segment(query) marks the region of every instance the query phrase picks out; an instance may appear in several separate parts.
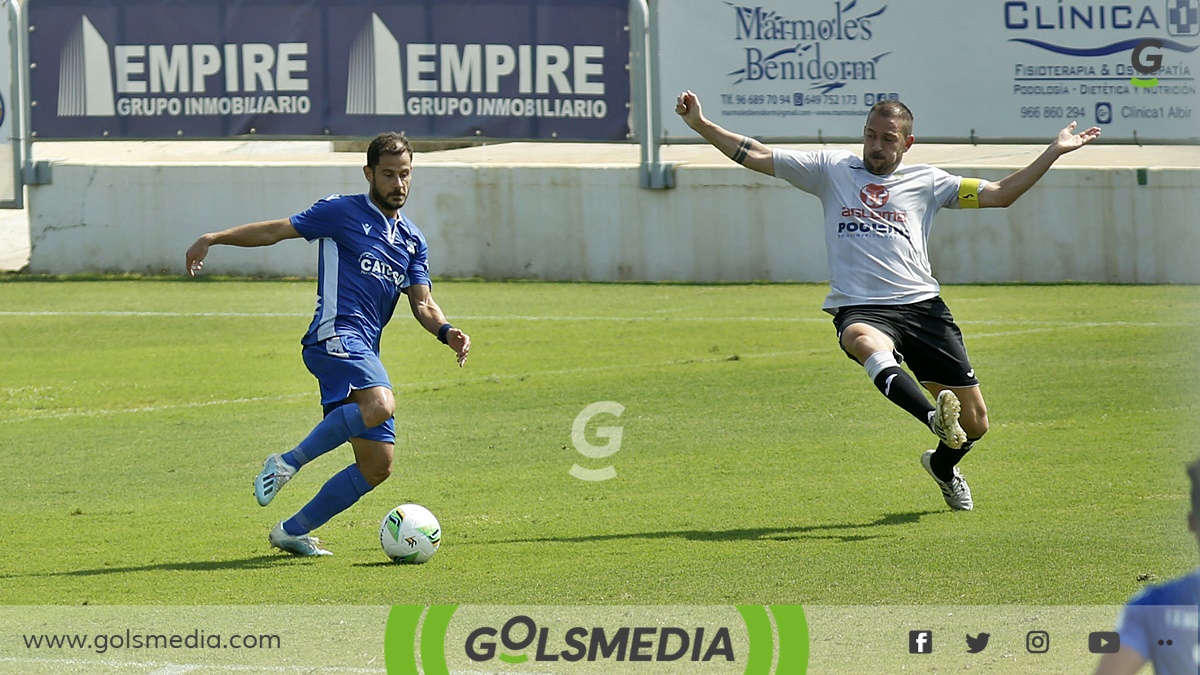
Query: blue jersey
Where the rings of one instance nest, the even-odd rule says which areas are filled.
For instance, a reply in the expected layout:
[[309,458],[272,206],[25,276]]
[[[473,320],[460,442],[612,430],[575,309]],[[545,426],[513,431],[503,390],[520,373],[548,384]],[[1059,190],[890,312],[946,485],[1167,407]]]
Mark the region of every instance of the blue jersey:
[[1200,609],[1200,569],[1188,575],[1148,589],[1134,597],[1125,607],[1117,626],[1122,646],[1134,649],[1152,663],[1156,675],[1197,674],[1200,646],[1200,627],[1197,622]]
[[367,194],[353,195],[333,195],[319,201],[304,212],[291,217],[290,223],[306,240],[319,242],[318,299],[314,318],[301,342],[305,345],[312,345],[335,336],[357,336],[378,354],[382,329],[390,320],[402,291],[412,285],[429,285],[426,240],[418,228],[401,213],[396,219],[388,219],[370,200]]

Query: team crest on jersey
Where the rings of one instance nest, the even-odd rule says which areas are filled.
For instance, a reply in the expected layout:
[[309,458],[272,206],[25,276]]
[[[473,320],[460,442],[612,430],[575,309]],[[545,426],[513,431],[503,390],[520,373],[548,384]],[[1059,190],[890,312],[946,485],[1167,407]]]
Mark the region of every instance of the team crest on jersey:
[[404,278],[404,274],[395,270],[391,265],[375,256],[369,252],[364,252],[359,259],[360,272],[371,275],[379,279],[392,282],[398,288],[403,287]]
[[860,190],[860,199],[863,204],[870,208],[874,209],[882,207],[888,202],[890,195],[886,187],[882,185],[873,183],[865,186]]

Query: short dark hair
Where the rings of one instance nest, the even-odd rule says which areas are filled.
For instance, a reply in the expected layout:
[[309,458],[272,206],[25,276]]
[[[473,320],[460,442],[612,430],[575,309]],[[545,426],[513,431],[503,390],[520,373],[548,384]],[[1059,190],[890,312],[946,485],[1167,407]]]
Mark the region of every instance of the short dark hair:
[[872,115],[878,115],[886,119],[898,119],[905,136],[911,135],[913,127],[913,115],[907,106],[898,100],[881,100],[872,106],[868,115],[868,119]]
[[412,147],[407,137],[400,133],[387,132],[377,135],[370,143],[367,150],[367,166],[373,168],[378,166],[382,154],[397,155],[408,154],[411,159],[413,152]]
[[1191,482],[1190,497],[1190,501],[1192,512],[1200,516],[1200,459],[1199,458],[1187,467],[1187,472]]

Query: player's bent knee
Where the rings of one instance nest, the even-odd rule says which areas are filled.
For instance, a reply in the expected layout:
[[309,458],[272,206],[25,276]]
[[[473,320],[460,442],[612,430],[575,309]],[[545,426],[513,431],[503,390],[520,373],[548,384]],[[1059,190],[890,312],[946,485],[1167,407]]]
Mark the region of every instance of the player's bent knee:
[[351,440],[355,453],[355,463],[366,481],[374,488],[385,481],[391,475],[394,452],[394,444],[357,438]]
[[887,343],[868,333],[860,333],[853,335],[843,335],[843,345],[846,351],[852,355],[862,364],[871,354],[882,351],[891,352],[891,346]]
[[989,422],[986,413],[983,414],[960,418],[960,423],[969,438],[979,438],[985,435],[989,428]]
[[359,470],[367,481],[372,487],[376,487],[381,484],[389,478],[392,472],[392,466],[390,461],[385,463],[379,462],[359,463]]
[[989,428],[988,410],[977,389],[961,389],[956,391],[961,402],[961,410],[959,420],[960,425],[969,438],[976,439],[986,434]]
[[385,389],[379,394],[359,403],[360,411],[367,428],[372,428],[384,423],[394,415],[395,407],[395,401],[390,391]]
[[365,408],[360,408],[364,423],[368,429],[376,427],[384,423],[394,415],[394,406],[386,407],[380,406],[378,407],[372,406]]

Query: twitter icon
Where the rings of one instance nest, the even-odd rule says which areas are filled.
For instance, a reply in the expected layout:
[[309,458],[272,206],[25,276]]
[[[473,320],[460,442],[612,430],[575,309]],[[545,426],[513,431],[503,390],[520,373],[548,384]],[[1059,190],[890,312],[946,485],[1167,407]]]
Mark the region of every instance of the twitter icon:
[[986,633],[979,633],[975,638],[968,634],[965,636],[969,654],[970,653],[978,653],[983,651],[986,647],[990,638],[990,634]]

